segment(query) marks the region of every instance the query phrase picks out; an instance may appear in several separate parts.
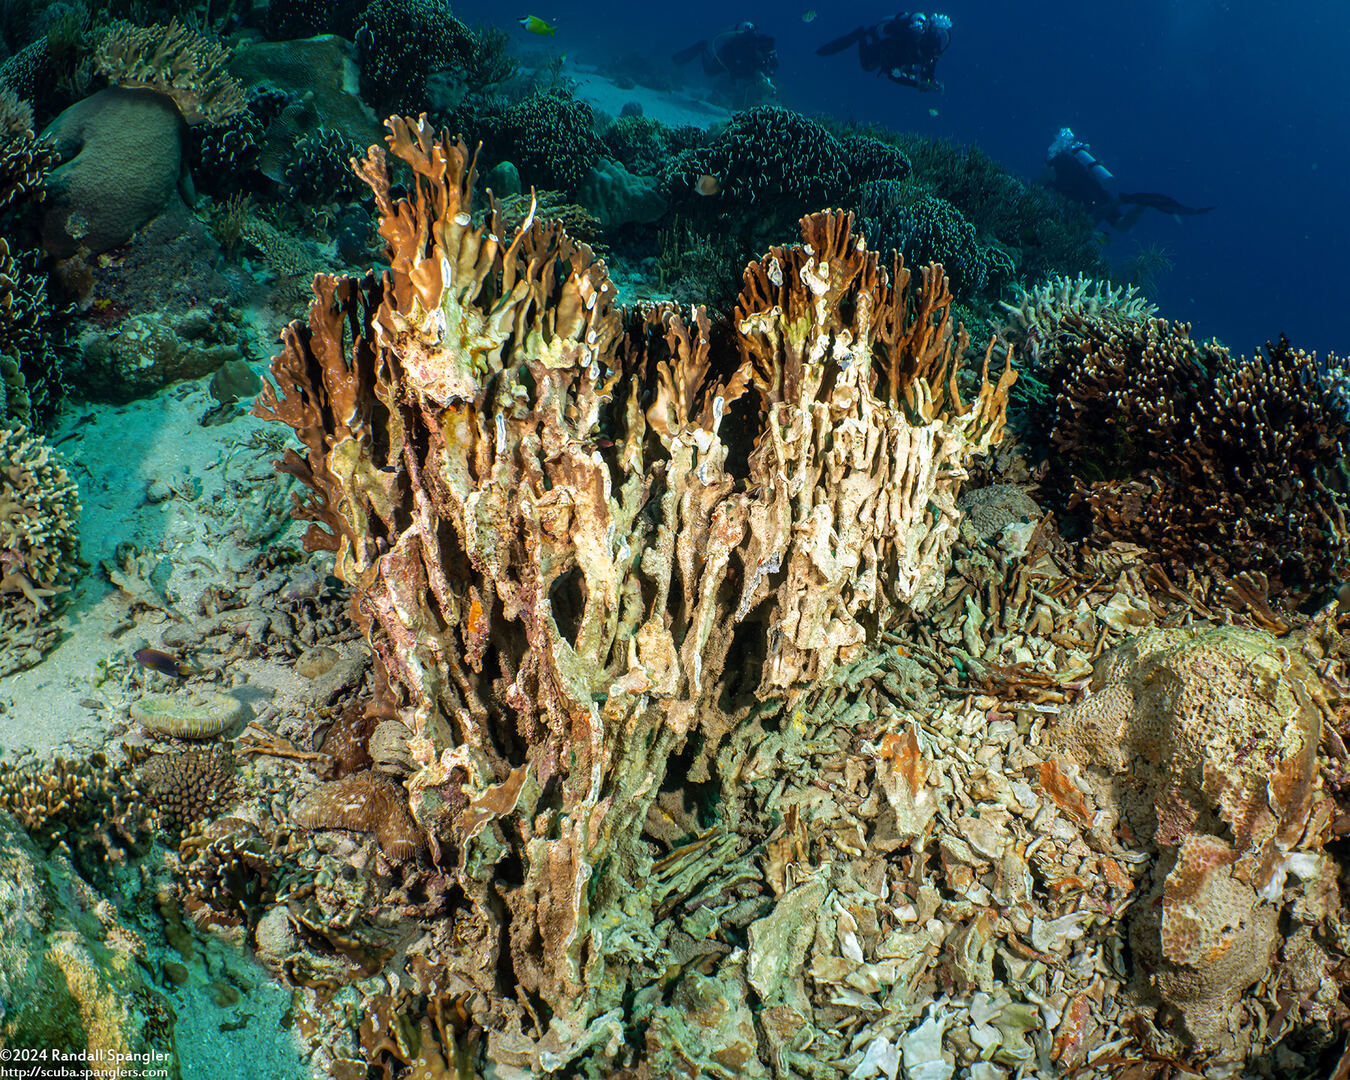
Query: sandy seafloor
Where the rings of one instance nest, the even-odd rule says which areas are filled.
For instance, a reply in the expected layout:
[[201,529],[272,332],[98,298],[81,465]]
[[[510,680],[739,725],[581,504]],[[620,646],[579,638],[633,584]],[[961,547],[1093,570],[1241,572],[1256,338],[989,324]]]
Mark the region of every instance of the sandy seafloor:
[[[163,648],[163,635],[183,626],[202,633],[207,620],[196,612],[198,599],[211,585],[232,585],[264,546],[282,540],[297,547],[303,529],[290,522],[266,541],[239,540],[240,521],[279,516],[285,482],[271,467],[277,452],[254,437],[291,435],[289,430],[250,416],[248,400],[231,408],[226,421],[202,424],[205,415],[221,409],[209,391],[210,377],[177,383],[124,405],[80,401],[76,392],[47,436],[78,486],[82,508],[80,532],[82,571],[59,616],[62,638],[37,666],[0,678],[0,759],[17,764],[35,758],[81,758],[100,749],[116,759],[123,740],[145,741],[126,711],[137,692],[173,689],[169,679],[137,667],[132,654],[145,646]],[[183,1080],[221,1080],[248,1076],[268,1080],[311,1075],[310,1064],[286,1017],[291,995],[251,958],[219,938],[202,934],[186,986],[161,988],[177,1013],[176,1038]],[[624,90],[585,66],[568,66],[579,98],[610,117],[635,100],[646,114],[670,125],[709,126],[731,115],[727,109],[684,95],[669,95],[641,86]],[[222,687],[245,703],[245,719],[266,719],[304,700],[305,682],[288,664],[256,657],[231,664]],[[250,366],[265,377],[284,322],[268,310],[245,311],[263,355]],[[154,589],[148,604],[137,602],[109,578],[131,546]],[[174,952],[150,944],[151,967],[182,959]],[[237,1001],[219,997],[222,985],[240,990]]]

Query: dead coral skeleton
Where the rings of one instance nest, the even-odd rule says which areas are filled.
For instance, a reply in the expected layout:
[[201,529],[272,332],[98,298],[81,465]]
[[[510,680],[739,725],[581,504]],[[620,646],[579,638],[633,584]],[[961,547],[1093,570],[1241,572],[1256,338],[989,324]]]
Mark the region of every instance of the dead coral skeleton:
[[[939,266],[912,273],[869,252],[844,213],[805,218],[801,247],[779,248],[746,269],[730,356],[717,352],[707,315],[656,307],[625,323],[602,265],[553,222],[528,222],[510,239],[495,214],[473,228],[469,151],[426,127],[392,119],[388,144],[417,177],[409,198],[394,198],[383,152],[375,148],[358,169],[374,192],[392,267],[382,281],[319,277],[309,324],[292,324],[256,412],[294,427],[307,448],[281,464],[313,492],[296,512],[313,522],[307,544],[331,550],[410,732],[412,808],[423,828],[459,855],[461,888],[480,911],[504,903],[510,967],[524,994],[546,1001],[555,1018],[534,1052],[560,1064],[611,1027],[611,997],[624,980],[597,930],[615,918],[647,936],[639,882],[650,859],[639,833],[671,756],[696,732],[701,749],[690,775],[707,779],[738,716],[725,705],[738,697],[789,698],[860,654],[903,605],[920,610],[940,592],[966,463],[1000,437],[1012,373],[981,379],[975,400],[962,402],[956,376],[966,339],[950,319],[951,296]],[[488,850],[518,858],[525,880],[505,891],[465,869]],[[618,875],[599,889],[585,883],[599,865]],[[466,829],[467,808],[493,807]]]

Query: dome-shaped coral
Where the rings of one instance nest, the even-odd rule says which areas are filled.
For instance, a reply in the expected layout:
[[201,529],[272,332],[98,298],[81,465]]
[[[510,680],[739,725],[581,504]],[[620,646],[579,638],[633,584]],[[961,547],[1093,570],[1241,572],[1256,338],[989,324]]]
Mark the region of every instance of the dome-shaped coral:
[[1324,708],[1317,676],[1297,652],[1265,633],[1223,625],[1151,631],[1130,641],[1097,661],[1090,695],[1058,718],[1053,741],[1085,769],[1108,812],[1156,854],[1153,891],[1138,907],[1129,932],[1135,963],[1162,1002],[1179,1008],[1196,1043],[1217,1050],[1229,1041],[1228,1013],[1243,990],[1263,975],[1275,947],[1285,873],[1300,868],[1302,836],[1318,802],[1316,753]]

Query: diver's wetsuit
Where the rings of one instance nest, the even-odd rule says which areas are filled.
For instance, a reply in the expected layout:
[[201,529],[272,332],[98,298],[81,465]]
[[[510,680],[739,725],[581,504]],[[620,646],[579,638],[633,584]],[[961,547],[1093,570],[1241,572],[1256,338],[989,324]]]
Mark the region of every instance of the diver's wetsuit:
[[864,71],[875,72],[897,83],[923,89],[941,88],[935,77],[937,61],[950,43],[950,31],[935,18],[903,12],[890,19],[869,27],[861,27],[820,47],[816,55],[830,56],[857,44],[860,64]]
[[774,38],[754,31],[743,31],[729,35],[711,54],[705,53],[704,60],[705,68],[711,76],[723,70],[734,80],[748,80],[763,76],[770,76],[776,72],[778,64]]
[[778,61],[774,39],[753,29],[745,29],[723,34],[709,42],[704,40],[676,53],[673,59],[678,64],[687,63],[696,56],[700,57],[705,73],[711,77],[725,74],[735,81],[746,82],[761,78],[767,78],[777,71]]
[[1096,223],[1109,225],[1122,231],[1131,228],[1146,207],[1175,216],[1205,214],[1214,208],[1185,206],[1171,197],[1157,193],[1122,193],[1117,197],[1106,184],[1114,177],[1092,154],[1087,143],[1075,137],[1070,129],[1064,128],[1052,144],[1047,155],[1047,163],[1051,171],[1050,187],[1085,207]]

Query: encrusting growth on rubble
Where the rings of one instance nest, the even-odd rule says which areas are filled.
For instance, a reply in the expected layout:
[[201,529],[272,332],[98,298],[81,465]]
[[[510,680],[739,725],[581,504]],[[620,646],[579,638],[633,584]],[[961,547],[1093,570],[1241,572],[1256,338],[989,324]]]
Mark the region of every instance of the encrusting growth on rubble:
[[690,742],[690,778],[731,783],[716,755],[750,698],[790,700],[860,652],[906,609],[920,609],[939,592],[959,516],[954,506],[967,461],[1001,437],[1012,370],[982,384],[972,403],[959,398],[956,374],[966,339],[950,318],[951,295],[939,266],[918,275],[867,250],[846,213],[821,213],[802,220],[803,245],[776,249],[748,268],[729,334],[718,338],[702,308],[686,316],[666,305],[624,314],[602,264],[554,223],[529,222],[505,236],[494,206],[482,228],[471,225],[473,166],[467,148],[419,123],[391,118],[388,145],[415,177],[409,197],[395,198],[383,149],[354,164],[375,195],[390,265],[382,279],[317,277],[309,322],[291,324],[256,414],[292,425],[307,449],[278,463],[313,492],[296,513],[311,521],[307,546],[336,552],[336,573],[352,587],[352,607],[389,679],[385,713],[402,717],[415,770],[406,783],[413,813],[443,865],[452,861],[484,954],[462,960],[467,973],[495,1000],[500,984],[519,985],[529,1045],[521,1061],[557,1069],[609,1023],[656,915],[640,883],[653,861],[641,828],[673,754]]

